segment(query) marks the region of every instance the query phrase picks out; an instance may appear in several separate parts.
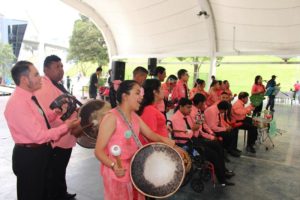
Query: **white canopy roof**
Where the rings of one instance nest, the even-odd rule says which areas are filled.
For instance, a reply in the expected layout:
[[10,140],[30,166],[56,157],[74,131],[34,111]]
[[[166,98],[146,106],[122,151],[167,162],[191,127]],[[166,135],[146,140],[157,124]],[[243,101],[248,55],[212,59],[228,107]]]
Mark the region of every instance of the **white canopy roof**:
[[[102,32],[109,49],[109,53],[112,58],[131,57],[154,57],[183,56],[198,56],[249,55],[268,55],[295,56],[300,54],[300,0],[62,0],[93,20]],[[205,11],[201,16],[198,15],[200,11]]]

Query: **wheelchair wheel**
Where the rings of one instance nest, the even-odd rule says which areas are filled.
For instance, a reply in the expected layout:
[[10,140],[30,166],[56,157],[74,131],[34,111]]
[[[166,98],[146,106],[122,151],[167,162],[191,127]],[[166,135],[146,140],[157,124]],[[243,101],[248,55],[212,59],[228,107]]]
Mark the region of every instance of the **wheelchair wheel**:
[[204,168],[206,169],[202,169],[201,177],[203,181],[208,182],[210,179],[211,181],[211,174],[208,168]]
[[204,189],[204,185],[202,181],[200,180],[202,179],[193,179],[191,182],[191,186],[194,191],[198,193],[201,193]]

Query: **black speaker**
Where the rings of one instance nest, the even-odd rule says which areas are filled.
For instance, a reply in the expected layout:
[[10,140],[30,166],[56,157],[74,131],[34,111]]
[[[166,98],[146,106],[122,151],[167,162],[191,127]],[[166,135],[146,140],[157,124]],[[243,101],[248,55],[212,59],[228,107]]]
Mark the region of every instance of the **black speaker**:
[[112,81],[116,80],[120,80],[123,81],[125,76],[125,62],[119,61],[113,61],[112,64],[112,76],[111,74],[112,78],[111,77]]
[[155,72],[157,65],[157,58],[148,58],[148,70],[151,76],[152,76],[156,73]]

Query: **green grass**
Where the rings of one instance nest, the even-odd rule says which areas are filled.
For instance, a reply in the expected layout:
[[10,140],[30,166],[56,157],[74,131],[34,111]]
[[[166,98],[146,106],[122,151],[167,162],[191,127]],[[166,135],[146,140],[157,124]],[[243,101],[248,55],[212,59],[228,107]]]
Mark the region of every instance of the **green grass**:
[[[281,91],[289,91],[297,80],[300,80],[300,64],[265,64],[261,65],[257,64],[223,64],[217,67],[216,74],[216,78],[219,80],[228,80],[231,85],[231,90],[235,93],[242,91],[250,92],[256,75],[261,75],[263,78],[263,80],[269,80],[273,74],[277,76],[276,82],[281,84]],[[278,62],[282,61],[280,58],[271,56],[240,56],[238,57],[227,57],[223,58],[222,62],[256,62]],[[189,87],[191,88],[193,84],[192,82],[193,74],[193,66],[189,64],[179,64],[167,64],[163,65],[167,70],[167,76],[171,74],[176,75],[178,70],[183,68],[187,70],[190,74]],[[132,79],[132,72],[136,66],[140,65],[146,67],[147,63],[147,59],[129,59],[129,62],[127,62],[126,66],[125,79]],[[209,64],[203,64],[200,69],[200,78],[201,78],[207,81],[209,70]],[[78,71],[75,65],[73,68],[66,72],[66,75],[75,76]],[[89,64],[87,76],[94,72],[98,65]],[[163,62],[178,62],[177,58],[169,58],[161,60]],[[104,74],[109,70],[108,66],[103,66]],[[299,61],[299,58],[293,58],[292,61]],[[144,64],[136,64],[138,63],[146,63]]]

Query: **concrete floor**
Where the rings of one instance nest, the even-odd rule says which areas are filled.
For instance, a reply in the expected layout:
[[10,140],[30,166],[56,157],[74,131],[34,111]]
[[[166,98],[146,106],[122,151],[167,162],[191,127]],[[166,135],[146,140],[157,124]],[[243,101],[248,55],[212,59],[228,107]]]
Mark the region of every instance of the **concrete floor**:
[[[228,199],[237,200],[241,199],[246,200],[258,200],[262,199],[267,200],[277,200],[300,199],[300,135],[299,137],[300,124],[298,121],[300,113],[300,106],[296,105],[276,105],[276,111],[275,116],[278,127],[287,131],[281,136],[274,137],[275,148],[268,151],[265,150],[264,145],[257,146],[257,151],[256,155],[250,155],[244,152],[241,158],[236,158],[230,157],[231,162],[226,166],[235,171],[236,176],[231,179],[236,185],[232,187],[222,188],[218,187],[214,188],[211,183],[205,183],[205,190],[201,193],[193,192],[189,184],[182,188],[174,195],[167,199],[172,200],[213,199],[220,199],[224,200]],[[69,192],[76,192],[78,200],[99,200],[103,199],[103,189],[101,177],[99,174],[99,162],[94,158],[93,150],[85,149],[78,146],[74,148],[68,169],[67,176]],[[8,97],[0,97],[0,166],[0,199],[11,200],[16,199],[16,180],[11,168],[11,159],[12,149],[14,144],[11,138],[3,115],[3,111]],[[239,141],[239,148],[243,150],[243,132],[240,132]]]

